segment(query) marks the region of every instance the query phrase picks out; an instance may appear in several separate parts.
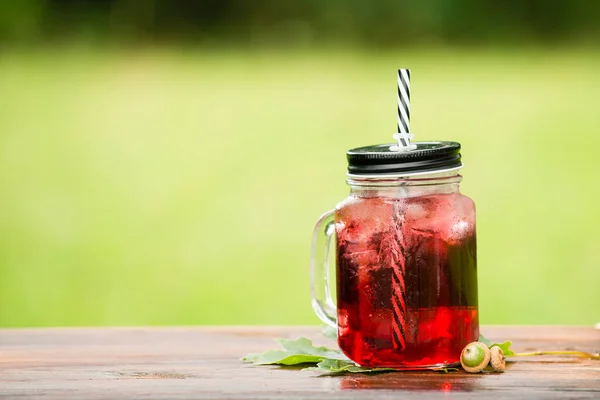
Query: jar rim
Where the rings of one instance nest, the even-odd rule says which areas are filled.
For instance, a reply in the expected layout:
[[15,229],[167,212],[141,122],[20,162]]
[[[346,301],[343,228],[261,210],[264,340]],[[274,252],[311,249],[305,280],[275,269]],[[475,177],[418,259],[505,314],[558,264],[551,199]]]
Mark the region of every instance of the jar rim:
[[462,166],[442,170],[407,173],[377,174],[346,174],[346,183],[351,186],[387,186],[430,185],[459,182],[462,180],[462,176],[458,173]]

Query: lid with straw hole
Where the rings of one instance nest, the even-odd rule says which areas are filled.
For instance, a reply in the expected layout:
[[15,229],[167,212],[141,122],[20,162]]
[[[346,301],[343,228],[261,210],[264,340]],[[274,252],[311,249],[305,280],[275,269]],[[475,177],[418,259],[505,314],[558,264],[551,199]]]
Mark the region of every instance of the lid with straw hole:
[[409,151],[396,151],[389,149],[393,146],[389,144],[374,145],[356,148],[347,151],[348,173],[354,175],[404,174],[411,174],[452,170],[462,167],[460,151],[461,147],[459,143],[455,142],[441,141],[443,142],[410,142],[417,147]]

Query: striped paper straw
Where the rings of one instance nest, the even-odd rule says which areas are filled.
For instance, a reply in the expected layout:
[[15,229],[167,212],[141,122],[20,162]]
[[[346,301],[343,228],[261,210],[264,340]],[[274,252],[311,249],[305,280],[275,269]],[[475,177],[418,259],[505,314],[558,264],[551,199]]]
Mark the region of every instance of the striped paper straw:
[[397,145],[391,146],[391,151],[405,151],[414,149],[417,147],[409,142],[414,137],[410,132],[410,69],[399,69],[397,76],[397,133],[393,136],[397,141]]
[[405,282],[404,278],[405,274],[405,263],[406,245],[404,240],[403,225],[403,210],[397,210],[395,222],[395,235],[394,239],[398,246],[398,250],[397,254],[392,254],[392,303],[393,312],[392,327],[392,343],[395,350],[404,350],[406,347],[406,297]]
[[[396,209],[395,226],[395,240],[398,245],[398,253],[393,255],[392,273],[392,299],[391,299],[393,315],[392,322],[392,343],[395,350],[402,351],[406,349],[406,317],[407,309],[406,302],[405,273],[405,263],[406,245],[404,239],[403,227],[404,217],[404,209]],[[415,149],[416,145],[409,143],[413,136],[410,132],[410,69],[399,69],[397,79],[398,86],[397,95],[397,133],[393,136],[397,141],[397,145],[391,146],[390,150],[395,151],[407,151]]]

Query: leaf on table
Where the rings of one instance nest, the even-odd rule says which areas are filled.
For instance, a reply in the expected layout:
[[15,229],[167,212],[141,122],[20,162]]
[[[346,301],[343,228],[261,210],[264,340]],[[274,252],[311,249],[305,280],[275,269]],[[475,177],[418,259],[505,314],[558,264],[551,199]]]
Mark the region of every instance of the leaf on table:
[[353,373],[368,373],[375,372],[398,371],[392,368],[371,368],[361,367],[350,361],[326,359],[318,363],[316,367],[305,368],[305,370],[308,370],[326,373],[344,373],[348,372]]
[[512,349],[511,350],[512,342],[509,340],[505,341],[501,343],[494,343],[489,340],[482,335],[480,335],[478,341],[483,343],[485,344],[490,348],[495,346],[500,347],[505,357],[512,356],[516,355]]
[[484,336],[480,334],[478,340],[478,341],[483,343],[487,345],[489,348],[492,344],[492,342],[488,339],[484,337]]
[[251,362],[256,365],[268,365],[272,364],[287,365],[293,365],[309,363],[317,364],[325,359],[342,360],[347,361],[348,359],[340,350],[330,349],[323,346],[318,347],[313,345],[312,341],[306,338],[302,337],[295,340],[278,339],[277,341],[280,343],[284,350],[271,350],[261,353],[251,353],[241,359],[246,362]]
[[316,363],[322,360],[323,356],[315,356],[303,354],[297,354],[285,351],[275,350],[271,350],[263,353],[255,353],[249,354],[243,357],[242,360],[247,362],[251,362],[256,365],[268,365],[272,364],[289,365],[294,365],[306,363]]
[[505,357],[512,356],[516,355],[512,349],[511,350],[512,342],[508,340],[502,343],[493,343],[489,346],[490,348],[495,346],[499,347],[502,351]]
[[301,337],[295,340],[276,339],[286,351],[298,354],[304,354],[339,360],[349,360],[340,350],[330,349],[324,346],[314,346],[311,340]]
[[459,371],[459,368],[451,367],[434,367],[430,368],[427,369],[431,369],[430,370],[435,372],[446,373],[455,372]]

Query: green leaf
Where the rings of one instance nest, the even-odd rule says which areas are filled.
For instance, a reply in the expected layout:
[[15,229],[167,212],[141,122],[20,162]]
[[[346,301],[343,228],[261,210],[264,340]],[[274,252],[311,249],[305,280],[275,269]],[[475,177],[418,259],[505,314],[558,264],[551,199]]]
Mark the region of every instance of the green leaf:
[[478,341],[483,343],[487,345],[489,347],[491,347],[492,343],[489,339],[485,338],[484,336],[480,334],[478,340]]
[[318,363],[316,367],[307,368],[304,370],[309,370],[333,374],[350,372],[348,373],[370,373],[374,372],[397,371],[392,368],[371,368],[361,367],[350,361],[336,360],[329,359],[325,359]]
[[480,335],[478,341],[483,343],[485,344],[490,348],[496,346],[501,348],[504,355],[506,357],[515,355],[514,351],[511,349],[512,343],[510,340],[500,343],[493,343],[482,335]]
[[296,354],[285,351],[275,350],[271,350],[263,353],[255,353],[249,354],[242,358],[243,361],[250,362],[256,365],[267,365],[271,364],[290,365],[294,365],[306,363],[317,363],[324,358],[321,356],[316,356],[301,354]]
[[447,373],[460,371],[459,370],[458,368],[450,367],[434,367],[429,369],[436,372]]
[[323,346],[317,347],[313,345],[312,341],[303,337],[293,340],[277,339],[277,340],[285,350],[291,353],[309,355],[339,360],[350,360],[339,350],[330,349]]
[[287,365],[293,365],[309,363],[317,364],[325,359],[341,360],[348,361],[349,359],[339,350],[330,349],[326,347],[317,347],[313,345],[311,340],[302,337],[295,340],[278,339],[277,341],[280,343],[284,350],[270,350],[263,353],[251,353],[241,359],[246,362],[251,362],[256,365],[268,365],[272,364]]
[[512,343],[510,340],[508,340],[502,343],[493,343],[489,346],[490,348],[495,346],[500,347],[505,357],[512,356],[516,355],[515,354],[511,349]]

